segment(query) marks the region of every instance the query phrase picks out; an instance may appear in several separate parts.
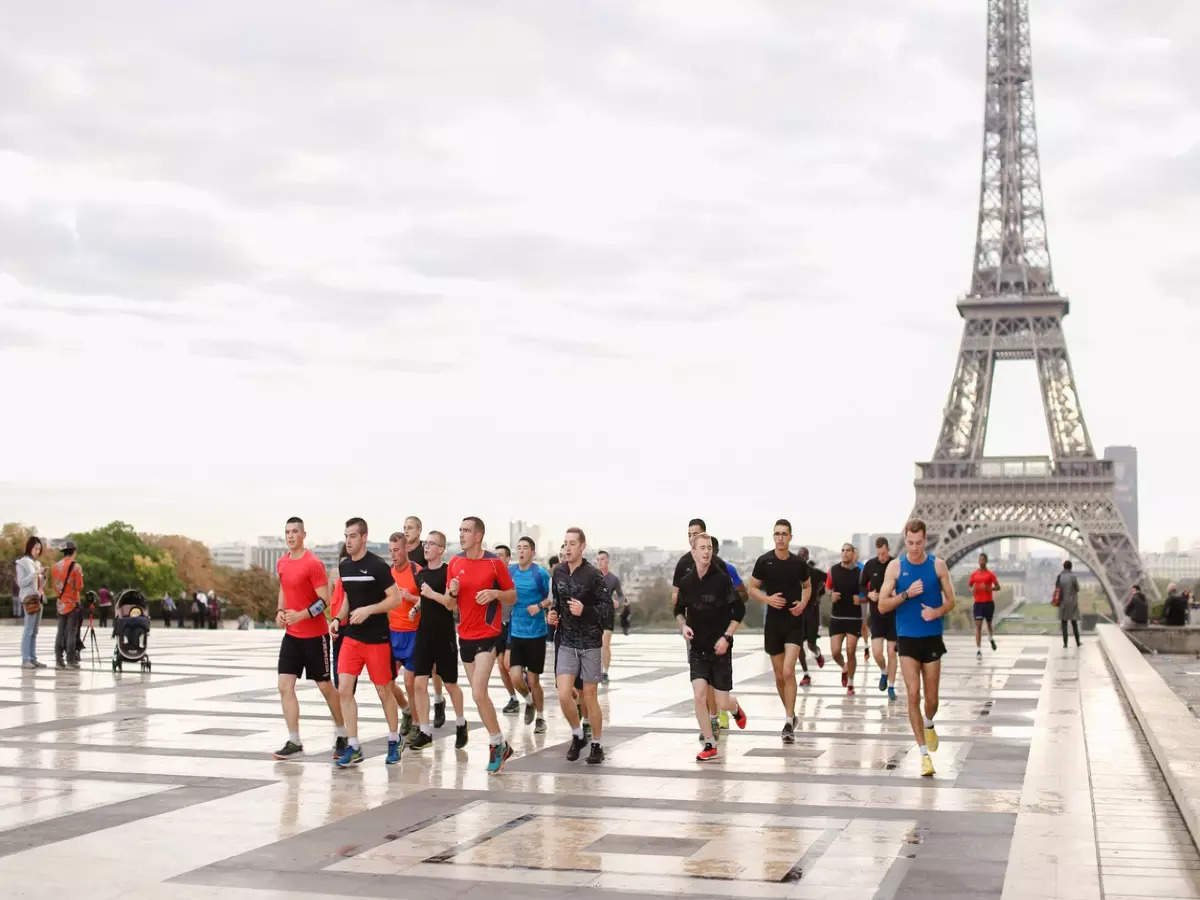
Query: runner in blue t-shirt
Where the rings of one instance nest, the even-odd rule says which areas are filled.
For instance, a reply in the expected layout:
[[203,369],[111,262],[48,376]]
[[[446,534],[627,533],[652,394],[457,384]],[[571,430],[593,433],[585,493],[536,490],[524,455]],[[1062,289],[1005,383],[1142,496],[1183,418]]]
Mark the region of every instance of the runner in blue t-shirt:
[[535,734],[547,731],[544,716],[544,696],[540,678],[544,670],[548,627],[545,614],[550,605],[550,574],[534,562],[535,543],[530,537],[521,537],[517,545],[517,563],[509,566],[509,570],[517,592],[517,600],[513,606],[509,626],[509,644],[508,651],[511,680],[526,702],[524,720],[527,725],[534,722],[536,714]]
[[[934,768],[929,753],[937,750],[939,743],[933,720],[938,708],[940,677],[940,661],[946,650],[942,637],[945,616],[955,607],[955,594],[948,568],[943,560],[926,553],[926,525],[920,519],[914,519],[906,524],[904,535],[906,553],[888,563],[878,601],[880,614],[894,610],[899,658],[906,687],[910,723],[921,754],[922,776],[933,776]],[[921,698],[922,686],[925,694],[924,713],[922,717]]]

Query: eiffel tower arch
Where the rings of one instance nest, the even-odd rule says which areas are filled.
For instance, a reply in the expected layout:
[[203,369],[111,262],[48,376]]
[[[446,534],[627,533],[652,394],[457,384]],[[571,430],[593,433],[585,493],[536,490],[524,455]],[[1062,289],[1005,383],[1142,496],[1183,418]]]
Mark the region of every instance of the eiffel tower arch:
[[[951,565],[986,543],[1009,537],[1028,537],[1054,543],[1082,561],[1095,574],[1116,611],[1134,584],[1140,584],[1151,601],[1159,598],[1115,501],[1113,463],[1096,457],[1080,403],[1062,327],[1070,303],[1054,286],[1043,207],[1034,107],[1028,0],[988,0],[987,57],[982,175],[976,245],[970,293],[956,304],[965,324],[957,364],[932,461],[917,463],[913,515],[927,522],[930,546]],[[1037,369],[1051,453],[1049,457],[984,457],[994,366],[1004,360],[1034,360]]]

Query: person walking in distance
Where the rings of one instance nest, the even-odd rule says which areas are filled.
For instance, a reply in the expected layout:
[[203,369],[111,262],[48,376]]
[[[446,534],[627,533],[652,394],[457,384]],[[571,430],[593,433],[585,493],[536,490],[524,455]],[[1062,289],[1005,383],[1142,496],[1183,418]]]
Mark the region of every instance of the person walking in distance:
[[39,560],[43,552],[43,544],[40,538],[31,535],[26,541],[24,553],[16,562],[16,590],[21,599],[24,618],[21,642],[22,667],[27,669],[46,668],[36,657],[36,640],[44,605],[43,569]]
[[410,744],[410,750],[422,750],[433,743],[433,731],[445,723],[444,700],[435,709],[434,720],[430,722],[428,686],[431,677],[435,677],[450,695],[456,717],[456,750],[465,748],[468,741],[468,727],[464,712],[463,694],[458,684],[458,650],[454,618],[455,602],[447,593],[447,567],[443,560],[447,541],[442,531],[430,530],[424,543],[424,553],[427,563],[416,575],[421,602],[413,654],[413,689],[411,693],[411,706],[419,731]]
[[612,599],[612,614],[607,618],[603,632],[601,683],[607,684],[609,680],[609,669],[611,664],[612,648],[612,642],[616,613],[624,599],[624,595],[619,577],[614,573],[610,571],[610,556],[607,550],[600,550],[596,556],[597,566],[604,580]]
[[65,667],[80,669],[78,645],[83,610],[80,602],[84,584],[82,572],[75,559],[77,545],[69,539],[62,547],[63,557],[51,568],[51,581],[57,595],[56,608],[57,613],[55,647],[56,668],[61,669]]
[[[99,623],[101,629],[107,628],[109,619],[113,608],[113,596],[111,591],[106,587],[101,586],[97,594],[97,604]],[[178,626],[183,627],[182,616]]]
[[801,646],[805,639],[804,612],[810,601],[811,593],[807,564],[789,549],[793,529],[787,519],[778,519],[773,529],[774,549],[759,557],[748,580],[750,598],[767,605],[764,632],[764,648],[771,660],[777,690],[785,712],[785,722],[781,732],[782,742],[790,744],[795,742],[794,732],[798,721],[795,712],[797,687],[795,669]]
[[991,649],[995,652],[997,648],[993,632],[993,621],[995,608],[994,593],[1001,588],[995,573],[988,568],[988,555],[982,552],[978,559],[978,569],[969,576],[968,585],[973,590],[973,614],[975,629],[976,658],[982,659],[981,645],[982,627],[986,621]]
[[[509,626],[513,606],[503,606],[501,611],[502,617],[502,624],[497,659],[502,683],[508,694],[509,699],[501,710],[503,714],[514,715],[520,713],[520,705],[516,695],[518,691],[511,678],[509,670]],[[511,570],[511,548],[503,544],[498,544],[494,551],[506,568]]]
[[717,709],[731,713],[739,728],[745,729],[747,718],[732,693],[732,655],[733,635],[740,626],[745,614],[745,603],[735,590],[732,580],[724,567],[714,565],[713,542],[711,536],[701,533],[693,544],[694,567],[682,578],[674,610],[676,621],[688,646],[688,659],[696,716],[705,744],[696,757],[698,761],[716,760],[719,753],[711,722],[709,692],[714,691]]
[[1068,648],[1068,622],[1073,630],[1076,647],[1081,646],[1079,623],[1080,614],[1079,601],[1079,582],[1072,570],[1072,560],[1068,559],[1063,562],[1063,568],[1056,580],[1056,586],[1060,593],[1060,602],[1058,608],[1064,650]]
[[170,628],[172,619],[176,611],[175,601],[171,594],[168,592],[164,594],[162,602],[162,610],[164,622],[164,628]]
[[[944,561],[926,552],[926,527],[923,521],[914,518],[905,525],[904,536],[906,553],[888,564],[880,594],[879,609],[885,613],[895,610],[900,664],[905,683],[909,720],[920,752],[922,776],[932,776],[935,772],[930,752],[936,752],[939,744],[934,722],[939,699],[941,660],[946,651],[943,639],[944,618],[955,607],[955,594],[949,571]],[[922,715],[922,691],[925,695]]]
[[286,630],[280,645],[277,667],[277,685],[287,732],[287,741],[273,756],[281,761],[304,753],[300,733],[300,710],[296,689],[297,681],[302,675],[315,684],[326,703],[334,725],[335,737],[333,756],[337,759],[347,747],[347,732],[344,726],[341,701],[332,683],[330,634],[326,614],[330,599],[325,567],[305,545],[306,533],[302,518],[292,517],[285,522],[285,542],[288,550],[276,563],[279,590],[275,623]]
[[601,764],[605,757],[602,738],[603,720],[597,693],[602,661],[602,637],[604,622],[612,607],[608,589],[599,571],[582,557],[587,544],[585,534],[579,527],[567,528],[563,549],[563,560],[552,573],[551,589],[554,605],[547,619],[559,627],[559,644],[556,654],[556,686],[561,709],[573,733],[567,756],[568,761],[577,760],[586,743],[582,723],[573,695],[577,678],[581,681],[580,702],[591,726],[592,738],[588,764]]
[[[894,611],[887,613],[880,612],[878,605],[879,593],[882,587],[887,567],[893,559],[887,538],[880,536],[875,541],[876,555],[864,564],[861,576],[861,584],[869,603],[869,625],[872,649],[875,660],[880,669],[879,691],[887,691],[889,700],[896,700],[895,683],[897,668],[897,637]],[[886,663],[883,655],[886,642]]]
[[[852,544],[846,542],[841,549],[841,561],[831,567],[826,580],[826,588],[831,592],[832,604],[830,624],[831,656],[842,669],[841,681],[849,696],[854,694],[853,680],[857,664],[856,648],[862,625],[861,600],[859,596],[860,582],[860,573],[854,558],[855,550]],[[843,658],[843,639],[846,645],[846,654]]]
[[496,710],[487,691],[494,665],[501,654],[502,607],[516,602],[516,592],[508,569],[496,555],[483,549],[485,526],[478,516],[468,516],[461,521],[459,533],[462,552],[451,560],[448,567],[448,595],[457,602],[460,620],[458,628],[460,656],[464,664],[481,721],[489,736],[489,759],[487,767],[489,774],[499,774],[514,752],[501,731]]
[[400,763],[401,753],[396,700],[391,688],[394,674],[387,613],[400,604],[400,595],[387,563],[367,550],[368,525],[364,519],[356,516],[346,521],[344,536],[347,554],[339,563],[339,574],[346,599],[330,626],[333,633],[344,633],[339,659],[339,694],[347,735],[347,745],[336,761],[340,769],[356,765],[363,761],[358,732],[358,709],[355,696],[356,681],[365,667],[380,699],[388,729],[386,765]]
[[508,658],[512,681],[525,698],[524,723],[528,725],[535,722],[535,733],[543,733],[547,730],[544,718],[544,694],[540,679],[544,671],[547,626],[545,616],[550,604],[550,574],[532,560],[536,550],[533,538],[522,536],[517,544],[517,562],[509,567],[517,593],[510,620]]

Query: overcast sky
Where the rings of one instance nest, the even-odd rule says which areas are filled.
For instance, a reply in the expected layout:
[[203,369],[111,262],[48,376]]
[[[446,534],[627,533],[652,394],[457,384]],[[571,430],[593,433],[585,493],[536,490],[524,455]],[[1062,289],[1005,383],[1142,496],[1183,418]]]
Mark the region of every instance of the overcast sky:
[[[223,541],[279,532],[287,515],[304,515],[313,538],[334,539],[348,515],[365,515],[379,539],[413,512],[452,533],[463,514],[483,515],[497,540],[514,518],[540,522],[548,533],[579,523],[596,544],[683,546],[687,518],[701,514],[720,538],[768,534],[776,516],[791,517],[799,540],[834,546],[854,531],[895,530],[913,504],[913,463],[932,454],[962,332],[954,301],[969,287],[979,190],[986,0],[637,2],[104,3],[13,2],[0,21],[0,370],[9,398],[0,472],[0,519],[26,521],[50,536],[122,518],[142,529]],[[1142,549],[1200,534],[1196,394],[1200,192],[1200,4],[1160,0],[1032,0],[1037,111],[1049,238],[1057,287],[1073,301],[1065,332],[1095,447],[1128,443],[1140,449]],[[1043,453],[1048,445],[1032,363],[998,372],[988,452]]]

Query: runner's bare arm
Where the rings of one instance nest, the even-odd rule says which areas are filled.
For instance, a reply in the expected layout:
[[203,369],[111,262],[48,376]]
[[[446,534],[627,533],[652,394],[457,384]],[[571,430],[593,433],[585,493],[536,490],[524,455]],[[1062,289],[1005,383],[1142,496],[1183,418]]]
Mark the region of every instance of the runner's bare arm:
[[895,590],[900,568],[898,560],[894,560],[889,563],[885,572],[884,580],[879,593],[878,608],[881,613],[886,613],[895,609],[908,598],[903,594],[897,594]]
[[935,570],[941,587],[943,604],[936,611],[942,617],[946,616],[954,609],[956,601],[953,583],[947,566],[941,558],[936,558],[935,563]]

